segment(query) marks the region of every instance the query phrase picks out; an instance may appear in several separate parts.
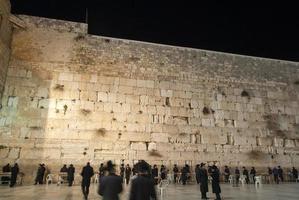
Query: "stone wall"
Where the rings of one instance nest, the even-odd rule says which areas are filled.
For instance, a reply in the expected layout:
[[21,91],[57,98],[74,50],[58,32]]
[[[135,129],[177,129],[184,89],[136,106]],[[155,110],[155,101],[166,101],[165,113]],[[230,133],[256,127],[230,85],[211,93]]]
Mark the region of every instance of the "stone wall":
[[168,165],[189,163],[192,167],[199,162],[215,162],[220,166],[254,166],[260,169],[279,164],[285,167],[299,166],[299,104],[298,100],[299,82],[299,63],[249,57],[185,48],[100,37],[86,34],[87,26],[83,24],[25,16],[20,16],[27,25],[26,30],[17,30],[13,32],[12,53],[3,101],[3,108],[0,113],[1,165],[16,161],[20,163],[22,170],[28,175],[26,181],[30,181],[38,163],[46,163],[52,172],[58,171],[62,164],[74,163],[78,170],[85,162],[90,161],[97,168],[100,162],[110,159],[119,164],[123,161],[131,164],[139,159],[146,159],[150,164]]
[[[0,101],[1,99],[3,94],[6,77],[8,65],[10,54],[10,45],[11,41],[12,27],[10,21],[9,23],[10,11],[10,2],[7,0],[0,0]],[[1,108],[1,103],[0,105],[0,110]]]

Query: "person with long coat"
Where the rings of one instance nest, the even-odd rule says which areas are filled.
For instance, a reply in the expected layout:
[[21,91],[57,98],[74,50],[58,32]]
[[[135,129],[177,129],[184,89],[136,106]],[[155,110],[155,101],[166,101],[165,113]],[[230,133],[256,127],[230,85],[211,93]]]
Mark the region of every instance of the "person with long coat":
[[121,193],[123,189],[122,184],[123,180],[121,176],[116,175],[115,172],[114,166],[112,163],[112,161],[108,161],[107,164],[108,175],[100,179],[99,189],[98,190],[98,194],[102,196],[103,198],[103,200],[119,200],[119,193]]
[[123,180],[124,180],[125,174],[125,169],[124,164],[121,164],[120,169],[120,176],[122,179]]
[[208,173],[205,167],[205,164],[203,163],[200,164],[199,175],[200,189],[202,197],[202,199],[208,199],[206,195],[206,194],[208,191]]
[[178,176],[179,170],[176,164],[175,163],[173,169],[174,179],[174,183],[177,183]]
[[15,164],[11,169],[11,180],[10,187],[12,187],[16,184],[17,176],[19,172],[19,168],[17,163],[15,163]]
[[249,175],[248,171],[244,166],[243,168],[243,175],[245,176],[246,184],[249,184]]
[[182,168],[181,172],[181,176],[182,184],[185,185],[186,185],[186,184],[188,177],[188,168],[186,164],[185,167]]
[[44,176],[46,169],[44,164],[40,164],[38,169],[37,172],[37,173],[35,181],[35,186],[38,182],[40,184],[43,184]]
[[128,165],[130,164],[127,164],[125,170],[125,176],[127,186],[129,183],[132,171],[130,166]]
[[88,197],[90,184],[90,180],[93,175],[94,175],[94,171],[92,167],[91,168],[89,161],[85,167],[83,167],[81,174],[82,178],[82,182],[81,185],[83,194],[85,199],[89,198]]
[[292,173],[294,181],[296,181],[298,178],[298,171],[294,166],[292,169]]
[[70,165],[67,169],[67,175],[68,185],[71,186],[72,186],[74,179],[75,168],[74,167],[71,163]]
[[198,163],[195,168],[195,169],[196,183],[199,184],[200,184],[199,178],[200,174],[200,166]]
[[152,178],[154,181],[155,185],[157,185],[159,181],[159,176],[158,178],[159,174],[158,170],[157,165],[154,165],[151,173],[152,177]]
[[147,163],[143,160],[139,162],[137,166],[138,176],[134,179],[132,180],[130,193],[129,196],[129,200],[157,200],[156,192],[153,180],[151,178],[149,172],[150,169],[148,163]]
[[220,182],[220,174],[218,169],[217,166],[213,165],[211,169],[212,169],[211,178],[212,176],[212,190],[214,194],[215,192],[216,198],[216,200],[221,200],[220,193],[221,193]]

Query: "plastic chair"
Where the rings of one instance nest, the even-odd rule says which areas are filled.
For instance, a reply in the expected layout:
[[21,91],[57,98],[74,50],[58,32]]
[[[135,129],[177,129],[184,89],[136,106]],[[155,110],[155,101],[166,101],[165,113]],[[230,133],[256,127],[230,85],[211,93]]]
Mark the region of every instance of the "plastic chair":
[[255,179],[255,184],[256,188],[258,185],[262,185],[262,177],[260,176],[256,176]]
[[230,184],[233,184],[235,179],[234,176],[235,175],[229,175],[229,179],[228,179]]
[[166,189],[169,184],[169,181],[167,180],[161,180],[158,186],[158,188],[160,192],[161,200],[163,199],[165,192]]
[[52,174],[48,174],[46,178],[46,184],[48,185],[50,182],[52,185],[53,181],[53,177]]
[[246,176],[245,175],[241,175],[240,177],[240,181],[243,186],[246,182]]
[[99,183],[99,174],[97,172],[95,175],[94,183]]

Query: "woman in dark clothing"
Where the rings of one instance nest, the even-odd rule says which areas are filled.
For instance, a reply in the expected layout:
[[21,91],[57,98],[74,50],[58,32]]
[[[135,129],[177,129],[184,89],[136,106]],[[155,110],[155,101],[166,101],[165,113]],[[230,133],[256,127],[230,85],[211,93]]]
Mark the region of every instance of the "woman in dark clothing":
[[70,164],[69,168],[67,170],[67,179],[70,187],[71,186],[72,186],[74,179],[75,168],[74,168],[72,164]]
[[216,200],[221,200],[220,193],[221,193],[220,182],[219,176],[220,176],[218,168],[214,165],[213,165],[211,169],[212,184],[212,188],[213,194],[214,192],[216,196]]

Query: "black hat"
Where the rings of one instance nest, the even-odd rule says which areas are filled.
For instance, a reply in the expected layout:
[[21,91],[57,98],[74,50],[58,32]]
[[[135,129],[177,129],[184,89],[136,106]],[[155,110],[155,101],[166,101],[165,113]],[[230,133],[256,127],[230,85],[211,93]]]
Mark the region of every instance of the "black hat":
[[201,167],[205,165],[205,163],[201,163],[200,166]]

